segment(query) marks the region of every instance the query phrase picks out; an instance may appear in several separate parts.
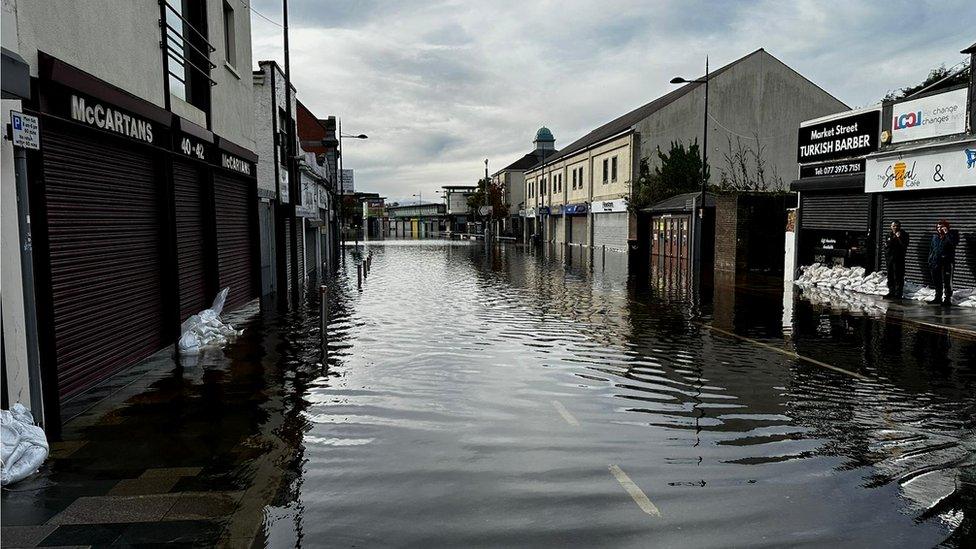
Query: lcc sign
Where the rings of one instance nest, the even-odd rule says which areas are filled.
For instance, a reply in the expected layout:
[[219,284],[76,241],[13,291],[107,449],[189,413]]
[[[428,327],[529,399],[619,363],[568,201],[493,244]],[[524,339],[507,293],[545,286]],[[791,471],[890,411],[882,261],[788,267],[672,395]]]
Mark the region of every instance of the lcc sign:
[[799,130],[797,160],[800,165],[862,156],[878,150],[881,113],[879,109],[866,112],[818,121],[801,126]]

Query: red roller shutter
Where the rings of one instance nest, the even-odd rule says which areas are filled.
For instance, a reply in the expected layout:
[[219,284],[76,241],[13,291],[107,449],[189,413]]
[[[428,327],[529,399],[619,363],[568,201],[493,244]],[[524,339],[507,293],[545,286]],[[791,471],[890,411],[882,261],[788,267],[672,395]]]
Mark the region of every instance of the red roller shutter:
[[51,275],[51,293],[59,394],[67,399],[163,347],[162,250],[161,208],[151,154],[134,145],[88,131],[81,135],[70,129],[45,131],[43,164]]
[[254,276],[256,261],[254,254],[254,233],[253,211],[256,206],[256,197],[252,197],[252,183],[248,180],[215,172],[214,176],[219,278],[221,288],[230,287],[226,305],[227,310],[232,310],[258,296],[258,286]]
[[193,164],[174,160],[173,167],[173,177],[175,200],[175,215],[179,277],[180,307],[180,322],[210,306],[207,294],[206,274],[204,204],[204,191],[201,169]]

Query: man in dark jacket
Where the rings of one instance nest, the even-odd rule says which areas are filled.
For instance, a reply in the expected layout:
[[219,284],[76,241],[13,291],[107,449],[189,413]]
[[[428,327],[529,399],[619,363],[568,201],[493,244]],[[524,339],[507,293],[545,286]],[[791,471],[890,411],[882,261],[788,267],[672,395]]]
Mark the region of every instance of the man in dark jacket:
[[887,285],[889,290],[888,297],[898,299],[902,298],[904,289],[904,272],[906,252],[909,244],[909,235],[907,231],[902,230],[900,221],[893,221],[890,226],[890,232],[887,238],[886,245]]
[[935,298],[931,303],[936,304],[951,305],[952,290],[951,283],[954,265],[956,247],[959,241],[958,231],[951,230],[948,222],[944,219],[939,221],[936,227],[936,234],[932,237],[928,259],[936,292]]

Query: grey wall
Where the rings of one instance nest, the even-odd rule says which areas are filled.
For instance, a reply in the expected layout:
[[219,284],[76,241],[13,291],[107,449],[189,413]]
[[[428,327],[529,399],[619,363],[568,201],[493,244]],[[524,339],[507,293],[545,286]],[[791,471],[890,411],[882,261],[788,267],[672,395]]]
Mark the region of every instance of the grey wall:
[[[274,145],[274,118],[279,109],[285,109],[284,76],[275,63],[261,62],[258,71],[254,72],[252,79],[252,116],[255,146],[254,150],[259,157],[257,169],[258,185],[260,189],[276,192],[275,163],[279,163],[279,174],[283,174],[286,166],[277,160]],[[298,110],[293,89],[291,96],[293,117]],[[274,75],[274,87],[277,91],[272,94],[272,75]],[[272,106],[272,95],[276,105]]]
[[212,128],[215,133],[251,150],[255,148],[253,111],[252,80],[251,71],[252,65],[250,11],[242,4],[250,4],[248,0],[232,0],[228,3],[234,8],[236,53],[234,66],[226,62],[227,54],[225,47],[222,0],[210,0],[208,4],[208,14],[210,41],[217,50],[211,57],[216,66],[211,76],[217,84],[212,87]]
[[[846,105],[797,73],[767,52],[760,50],[714,78],[710,83],[709,98],[708,160],[711,167],[711,184],[718,184],[723,170],[729,169],[725,157],[729,152],[729,138],[734,149],[739,138],[744,148],[757,151],[757,135],[766,161],[767,182],[777,176],[786,186],[797,174],[796,152],[798,127],[801,121],[849,109]],[[657,147],[666,153],[674,139],[688,144],[697,139],[700,146],[702,139],[704,86],[699,87],[635,125],[640,135],[640,156],[655,159]]]

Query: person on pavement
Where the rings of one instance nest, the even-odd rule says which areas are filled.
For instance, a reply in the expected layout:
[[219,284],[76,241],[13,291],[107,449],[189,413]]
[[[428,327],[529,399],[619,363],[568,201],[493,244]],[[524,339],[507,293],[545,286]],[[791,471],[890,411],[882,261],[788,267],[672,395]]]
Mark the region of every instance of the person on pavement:
[[949,222],[943,219],[936,226],[936,234],[932,237],[928,259],[935,288],[935,298],[931,303],[936,304],[951,305],[952,290],[951,285],[955,256],[956,247],[959,241],[958,231],[951,230]]
[[902,229],[900,221],[893,221],[890,226],[890,232],[886,241],[887,286],[889,290],[888,297],[898,299],[903,297],[905,260],[907,250],[909,243],[909,233]]

